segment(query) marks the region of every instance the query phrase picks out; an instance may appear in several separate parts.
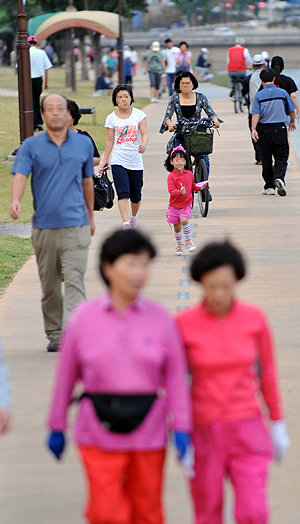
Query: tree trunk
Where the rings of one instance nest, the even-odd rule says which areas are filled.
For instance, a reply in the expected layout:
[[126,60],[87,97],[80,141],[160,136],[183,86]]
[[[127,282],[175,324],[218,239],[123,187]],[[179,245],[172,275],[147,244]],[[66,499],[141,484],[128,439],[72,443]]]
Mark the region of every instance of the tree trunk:
[[72,28],[66,30],[65,35],[66,33],[65,44],[65,57],[66,75],[65,86],[72,89],[72,93],[76,91],[76,86],[75,63],[75,56],[73,50],[73,42],[72,38],[73,30]]
[[80,35],[80,50],[81,58],[82,76],[82,80],[88,80],[87,60],[85,48],[85,35]]
[[72,29],[67,29],[65,32],[65,87],[69,89],[72,85],[71,73],[72,63]]
[[97,79],[102,72],[102,66],[100,58],[100,43],[101,35],[98,33],[94,33],[93,36],[94,59],[95,83]]

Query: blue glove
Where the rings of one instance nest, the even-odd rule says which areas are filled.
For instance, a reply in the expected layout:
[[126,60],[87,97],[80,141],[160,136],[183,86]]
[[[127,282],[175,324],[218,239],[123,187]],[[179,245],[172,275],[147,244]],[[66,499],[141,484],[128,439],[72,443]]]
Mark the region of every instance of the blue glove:
[[175,445],[177,449],[178,455],[178,459],[181,460],[184,456],[190,444],[190,436],[188,433],[179,431],[175,431],[174,433],[175,441]]
[[49,435],[47,444],[49,448],[53,453],[58,460],[60,459],[65,447],[66,439],[65,441],[65,436],[63,432],[61,432],[52,431]]

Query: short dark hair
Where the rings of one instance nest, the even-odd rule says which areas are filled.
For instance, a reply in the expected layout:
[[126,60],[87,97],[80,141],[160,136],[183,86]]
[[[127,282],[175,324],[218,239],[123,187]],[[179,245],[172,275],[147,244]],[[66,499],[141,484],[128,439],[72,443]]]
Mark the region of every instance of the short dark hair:
[[164,164],[164,167],[168,170],[166,171],[171,172],[174,170],[174,166],[171,164],[171,160],[172,160],[178,155],[186,160],[185,167],[185,169],[187,169],[189,165],[189,158],[186,152],[185,152],[181,150],[175,150],[169,154]]
[[130,86],[129,86],[125,84],[120,84],[114,88],[112,95],[112,102],[114,106],[117,106],[116,98],[117,94],[121,91],[127,91],[129,94],[131,98],[131,105],[134,101],[133,92]]
[[140,254],[144,252],[148,253],[150,259],[153,259],[156,255],[156,250],[152,243],[148,238],[148,237],[139,231],[132,229],[127,230],[117,230],[108,237],[106,239],[103,243],[100,252],[99,272],[105,283],[109,286],[109,283],[104,274],[103,270],[103,266],[105,263],[112,264],[123,255],[128,254]]
[[243,257],[240,251],[229,241],[225,240],[226,241],[212,242],[207,244],[197,253],[192,262],[190,270],[191,276],[196,282],[200,282],[204,274],[217,268],[224,266],[231,266],[234,270],[237,280],[241,280],[246,275],[246,265]]
[[164,41],[165,43],[172,42],[172,39],[170,38],[166,38]]
[[182,41],[179,43],[179,47],[180,49],[181,45],[184,45],[182,44],[186,45],[187,49],[189,46],[186,41]]
[[73,124],[75,127],[78,123],[82,115],[81,114],[79,107],[76,102],[70,99],[68,99],[68,109],[73,119]]
[[267,82],[272,82],[275,76],[275,73],[273,69],[269,68],[266,68],[261,71],[260,76],[261,81],[266,83]]
[[174,84],[174,89],[177,93],[178,92],[180,91],[180,87],[179,85],[182,78],[190,78],[193,84],[193,90],[197,88],[198,86],[198,82],[196,78],[193,74],[188,71],[182,71],[176,76]]
[[66,105],[68,108],[68,100],[65,96],[58,93],[50,93],[46,95],[41,99],[40,108],[41,111],[44,112],[44,107],[45,101],[48,97],[53,95],[56,94],[58,95],[66,101]]

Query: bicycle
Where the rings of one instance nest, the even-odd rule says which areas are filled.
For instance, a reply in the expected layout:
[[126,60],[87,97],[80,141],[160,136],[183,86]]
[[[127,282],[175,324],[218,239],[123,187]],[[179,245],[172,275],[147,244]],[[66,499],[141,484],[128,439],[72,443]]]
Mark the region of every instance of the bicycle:
[[[204,155],[212,153],[213,149],[213,144],[214,122],[209,118],[202,118],[199,122],[193,123],[182,121],[174,126],[174,130],[178,131],[179,125],[181,128],[179,133],[183,135],[186,149],[190,159],[191,169],[194,175],[195,184],[201,182],[208,180],[208,173]],[[210,197],[209,184],[207,184],[204,189],[197,192],[199,210],[202,217],[206,217],[208,214]],[[219,123],[223,123],[223,121],[219,119]]]
[[243,112],[244,110],[244,106],[242,92],[242,83],[245,77],[237,74],[236,76],[232,76],[231,79],[234,85],[233,92],[232,100],[234,104],[234,108],[236,114],[238,111]]

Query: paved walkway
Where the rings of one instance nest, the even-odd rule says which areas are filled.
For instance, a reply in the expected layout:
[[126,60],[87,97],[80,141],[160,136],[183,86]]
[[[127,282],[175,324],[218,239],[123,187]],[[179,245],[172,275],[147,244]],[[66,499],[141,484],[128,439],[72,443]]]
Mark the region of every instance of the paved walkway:
[[[299,295],[300,215],[299,165],[294,150],[291,151],[291,167],[287,174],[287,198],[262,196],[261,168],[254,165],[254,158],[248,130],[246,114],[234,114],[229,98],[217,97],[216,89],[208,85],[202,85],[216,111],[225,122],[221,129],[221,137],[215,136],[214,152],[211,158],[211,189],[213,197],[208,217],[203,220],[195,207],[192,220],[194,239],[199,247],[209,239],[227,236],[241,246],[249,261],[249,276],[240,287],[239,294],[244,299],[258,303],[267,311],[276,337],[283,398],[293,444],[288,457],[282,466],[273,466],[271,488],[272,524],[298,524],[300,517],[299,482],[300,478],[298,437],[300,428],[299,409],[300,390],[299,377],[299,335],[298,331],[300,312]],[[0,524],[79,524],[83,522],[81,513],[84,497],[84,482],[74,450],[70,444],[62,463],[55,462],[44,447],[46,431],[43,425],[48,405],[56,359],[56,355],[46,353],[40,305],[40,288],[33,256],[18,273],[0,301],[0,332],[10,369],[14,398],[14,419],[12,431],[0,440],[1,471],[0,480]],[[174,311],[180,306],[194,303],[200,294],[197,286],[190,283],[187,272],[190,255],[180,258],[174,256],[174,239],[165,220],[168,197],[166,186],[166,172],[163,167],[165,146],[168,136],[157,134],[167,102],[166,97],[157,104],[147,106],[150,140],[145,157],[145,185],[139,225],[152,236],[159,249],[159,256],[153,265],[152,279],[146,290],[148,296],[161,301]],[[179,468],[170,451],[166,495],[168,524],[191,524],[191,512],[187,489]],[[116,205],[112,209],[95,213],[97,230],[91,246],[86,281],[87,295],[92,298],[102,291],[103,287],[98,278],[96,269],[99,245],[105,234],[121,224]],[[214,92],[214,99],[209,95]]]

